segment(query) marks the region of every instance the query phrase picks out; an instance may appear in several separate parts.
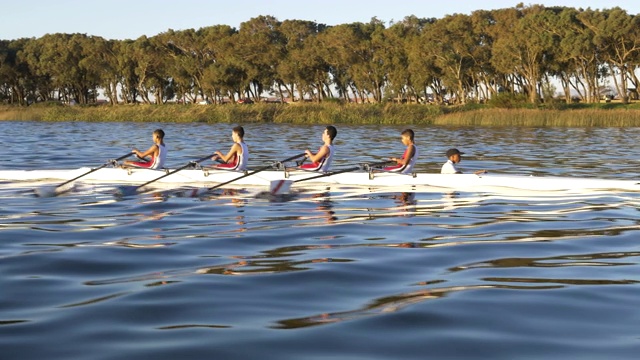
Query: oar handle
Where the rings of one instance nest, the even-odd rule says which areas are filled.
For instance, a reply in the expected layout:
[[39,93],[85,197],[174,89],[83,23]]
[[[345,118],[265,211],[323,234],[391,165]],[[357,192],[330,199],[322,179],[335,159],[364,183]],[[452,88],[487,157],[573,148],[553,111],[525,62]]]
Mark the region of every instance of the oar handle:
[[188,162],[187,164],[174,170],[167,173],[159,177],[142,184],[136,187],[136,189],[139,189],[147,185],[157,181],[163,178],[173,174],[188,167],[189,167],[206,160],[212,157],[215,153],[208,156],[201,158],[197,160]]
[[[208,191],[216,189],[223,186],[241,179],[269,169],[273,167],[273,165],[269,165],[257,169],[243,175],[222,183],[216,185],[207,189]],[[296,155],[286,159],[279,161],[282,163],[296,159],[305,155],[305,153],[301,153],[301,154]]]
[[343,173],[359,170],[365,170],[369,171],[372,167],[379,166],[383,166],[394,162],[389,160],[390,161],[386,161],[374,163],[364,163],[360,165],[336,171],[321,174],[303,179],[295,180],[294,183],[311,180],[319,178],[326,177]]
[[124,159],[134,154],[133,152],[129,152],[129,153],[120,157],[115,159],[115,161],[119,161]]
[[362,168],[362,166],[356,166],[354,167],[345,169],[321,174],[306,178],[297,180],[294,181],[294,183],[311,180],[315,179],[334,175],[342,173],[354,171],[363,169]]
[[385,161],[378,162],[372,163],[366,163],[362,164],[363,171],[364,170],[368,171],[375,167],[377,167],[389,165],[397,162],[393,161],[394,160],[387,160]]
[[58,188],[76,180],[87,175],[105,167],[112,163],[112,161],[119,161],[133,155],[133,152],[129,152],[129,153],[118,158],[114,160],[110,160],[108,161],[104,164],[87,172],[72,179],[66,181],[55,187]]

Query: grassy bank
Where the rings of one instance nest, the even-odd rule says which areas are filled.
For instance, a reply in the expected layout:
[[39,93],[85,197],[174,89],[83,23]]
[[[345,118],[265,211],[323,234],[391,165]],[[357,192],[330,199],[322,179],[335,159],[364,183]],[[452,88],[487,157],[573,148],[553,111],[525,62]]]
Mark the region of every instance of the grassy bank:
[[517,108],[507,109],[476,105],[442,107],[433,105],[389,104],[378,104],[372,105],[325,103],[319,104],[301,103],[288,105],[274,104],[226,105],[169,105],[65,106],[57,104],[39,104],[26,107],[0,106],[0,120],[79,121],[144,122],[176,122],[239,123],[264,122],[306,124],[379,124],[461,126],[518,126],[541,127],[631,127],[640,126],[640,104],[580,104],[558,108]]

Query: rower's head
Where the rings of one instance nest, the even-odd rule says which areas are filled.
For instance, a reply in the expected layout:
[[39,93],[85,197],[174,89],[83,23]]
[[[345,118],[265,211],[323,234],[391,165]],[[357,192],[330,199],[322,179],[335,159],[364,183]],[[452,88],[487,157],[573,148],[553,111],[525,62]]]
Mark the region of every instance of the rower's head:
[[[238,141],[242,141],[244,136],[244,130],[242,126],[237,126],[232,129],[232,134],[239,139],[238,140]],[[236,140],[234,137],[234,141],[236,141]]]
[[337,134],[337,129],[333,126],[330,125],[326,127],[323,133],[323,141],[326,135],[332,143]]
[[401,134],[403,144],[406,145],[412,144],[414,141],[414,131],[410,129],[405,129]]
[[164,131],[161,129],[156,129],[155,131],[154,129],[153,135],[154,141],[158,140],[156,141],[162,142],[165,135]]
[[461,155],[465,154],[464,153],[459,151],[457,148],[452,148],[448,150],[447,150],[446,154],[447,158],[453,162],[454,163],[459,163],[461,160]]

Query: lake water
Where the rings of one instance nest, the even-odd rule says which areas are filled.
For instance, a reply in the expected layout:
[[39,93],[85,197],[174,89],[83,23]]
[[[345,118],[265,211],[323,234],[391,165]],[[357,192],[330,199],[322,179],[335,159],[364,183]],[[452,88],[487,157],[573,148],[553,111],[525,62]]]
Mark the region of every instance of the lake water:
[[[128,198],[117,198],[104,186],[80,185],[78,191],[51,198],[34,198],[30,185],[0,182],[0,359],[398,359],[453,358],[524,359],[637,359],[640,348],[640,218],[638,193],[550,194],[522,197],[515,195],[465,192],[453,194],[427,188],[408,194],[387,189],[305,188],[285,199],[256,198],[254,189],[234,188],[206,198],[180,197],[169,191],[147,193]],[[464,170],[487,169],[499,173],[638,179],[640,129],[414,128],[420,153],[419,171],[438,172],[447,148],[456,147],[467,153],[461,165]],[[128,151],[132,145],[147,149],[153,129],[163,127],[170,150],[169,165],[176,167],[231,145],[231,124],[157,124],[0,122],[0,169],[70,168],[99,165]],[[245,126],[253,166],[321,146],[322,126],[251,124]],[[372,126],[338,126],[336,167],[402,154],[401,127]]]

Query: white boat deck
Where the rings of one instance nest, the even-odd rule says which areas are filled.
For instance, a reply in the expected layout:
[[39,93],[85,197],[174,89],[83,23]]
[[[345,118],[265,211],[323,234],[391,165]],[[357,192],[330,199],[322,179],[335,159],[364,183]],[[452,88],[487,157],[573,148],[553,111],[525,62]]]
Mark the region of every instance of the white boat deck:
[[[495,188],[509,188],[536,191],[622,190],[627,191],[640,191],[640,182],[633,180],[614,180],[589,178],[487,174],[482,175],[468,174],[453,174],[419,173],[414,176],[391,173],[374,173],[372,177],[366,172],[347,172],[305,181],[295,185],[297,181],[319,175],[320,174],[300,171],[289,172],[288,176],[284,171],[264,171],[233,181],[234,185],[268,186],[272,181],[285,179],[292,180],[295,186],[318,184],[367,187],[392,187],[396,188],[419,187],[442,188],[460,190],[477,190],[495,191]],[[168,184],[182,186],[209,187],[241,177],[245,173],[216,170],[182,170],[158,180],[157,185]],[[77,181],[90,183],[141,184],[158,178],[168,173],[163,170],[103,168],[82,177]],[[92,168],[81,168],[72,170],[0,170],[0,180],[9,181],[65,181],[88,172]]]

